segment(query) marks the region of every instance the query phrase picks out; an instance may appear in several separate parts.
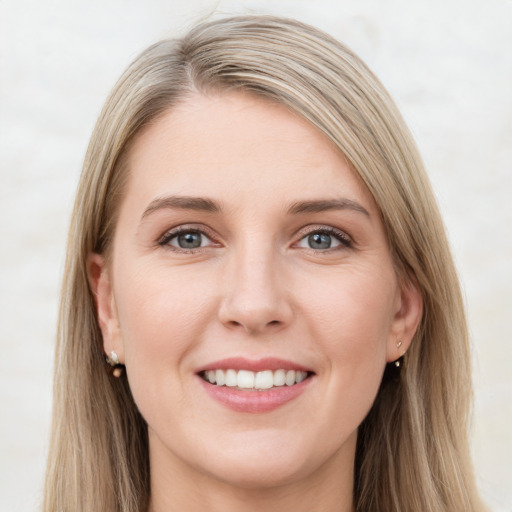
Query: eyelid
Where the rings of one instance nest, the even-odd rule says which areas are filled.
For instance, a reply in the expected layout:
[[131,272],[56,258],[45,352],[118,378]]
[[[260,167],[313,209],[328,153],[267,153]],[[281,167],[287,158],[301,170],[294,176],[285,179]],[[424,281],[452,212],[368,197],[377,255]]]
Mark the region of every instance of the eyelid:
[[321,250],[310,248],[308,249],[318,252],[326,252],[337,249],[341,246],[343,248],[348,248],[352,247],[354,242],[351,236],[350,236],[344,231],[332,226],[322,225],[311,225],[303,228],[297,233],[298,240],[293,244],[295,245],[302,241],[305,238],[315,233],[322,233],[330,235],[336,238],[340,242],[340,246],[335,247],[323,250]]
[[[222,244],[218,241],[218,237],[215,232],[208,227],[202,224],[181,224],[166,230],[157,240],[157,245],[166,248],[180,252],[195,252],[203,250],[209,247],[220,247]],[[351,236],[342,230],[331,226],[318,224],[306,226],[300,229],[295,236],[296,241],[292,245],[297,246],[298,243],[308,236],[314,233],[323,233],[332,236],[338,241],[340,245],[323,250],[308,248],[316,252],[327,252],[341,248],[348,248],[352,247],[354,242]],[[169,243],[172,239],[183,233],[196,232],[201,234],[207,238],[211,243],[206,246],[191,249],[187,249],[173,246]]]
[[[215,240],[217,238],[212,230],[206,226],[199,224],[181,224],[167,230],[158,238],[157,243],[159,246],[180,252],[193,252],[203,250],[211,246],[220,246],[221,244]],[[192,249],[188,249],[172,246],[169,242],[174,238],[183,233],[187,233],[188,232],[194,232],[199,233],[207,238],[211,243],[207,245]]]

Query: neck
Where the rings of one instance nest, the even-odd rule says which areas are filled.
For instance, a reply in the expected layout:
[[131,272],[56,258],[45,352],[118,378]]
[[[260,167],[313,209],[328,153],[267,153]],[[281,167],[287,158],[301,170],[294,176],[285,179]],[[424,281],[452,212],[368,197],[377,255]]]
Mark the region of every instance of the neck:
[[195,470],[181,461],[175,461],[169,465],[169,459],[158,454],[151,456],[151,497],[148,512],[202,512],[206,509],[210,512],[259,512],[263,510],[270,512],[287,510],[315,512],[353,512],[353,478],[355,439],[350,458],[335,455],[315,471],[303,477],[273,485],[240,485],[220,480],[209,474]]

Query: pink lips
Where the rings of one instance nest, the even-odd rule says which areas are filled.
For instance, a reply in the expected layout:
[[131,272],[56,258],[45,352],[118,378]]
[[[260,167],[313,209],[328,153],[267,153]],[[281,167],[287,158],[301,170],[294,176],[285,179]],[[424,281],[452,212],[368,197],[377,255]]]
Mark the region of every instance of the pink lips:
[[204,371],[220,369],[225,370],[231,369],[240,370],[247,370],[255,372],[267,370],[276,370],[281,369],[311,372],[311,370],[301,365],[277,358],[265,358],[257,360],[251,360],[243,358],[228,358],[208,364],[197,371],[199,381],[203,388],[213,399],[232,410],[239,412],[252,413],[261,413],[271,411],[287,403],[301,395],[312,382],[311,376],[296,385],[275,387],[267,390],[245,390],[224,386],[217,386],[205,381],[199,374]]
[[204,371],[220,369],[227,370],[227,369],[246,370],[257,372],[257,371],[285,369],[286,370],[296,370],[310,372],[311,370],[303,366],[286,360],[275,358],[263,358],[258,360],[254,360],[238,357],[233,357],[213,362],[205,366],[198,369],[197,373]]

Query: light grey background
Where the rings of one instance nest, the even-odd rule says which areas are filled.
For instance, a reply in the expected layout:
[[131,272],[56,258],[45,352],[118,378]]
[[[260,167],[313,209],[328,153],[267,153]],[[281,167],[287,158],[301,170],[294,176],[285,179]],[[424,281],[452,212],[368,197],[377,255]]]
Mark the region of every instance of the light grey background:
[[182,33],[195,22],[212,13],[266,12],[296,17],[324,29],[350,46],[365,59],[393,94],[415,134],[430,173],[445,219],[465,290],[475,357],[475,404],[473,434],[473,450],[480,489],[495,512],[512,511],[512,207],[512,0],[347,0],[297,1],[125,0],[44,0],[0,0],[0,407],[0,512],[36,510],[40,501],[50,417],[53,348],[58,296],[63,264],[67,226],[82,159],[95,119],[107,94],[119,74],[139,51],[159,38]]

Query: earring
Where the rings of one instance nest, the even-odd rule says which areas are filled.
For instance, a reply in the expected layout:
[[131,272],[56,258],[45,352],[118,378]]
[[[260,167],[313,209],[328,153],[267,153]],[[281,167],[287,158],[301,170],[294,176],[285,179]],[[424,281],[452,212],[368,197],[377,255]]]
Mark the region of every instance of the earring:
[[108,364],[112,367],[113,367],[113,375],[115,378],[119,378],[122,374],[123,369],[118,356],[116,352],[115,351],[111,351],[109,356],[105,357]]
[[[400,367],[401,363],[401,359],[403,356],[403,355],[393,363],[398,368]],[[399,349],[402,345],[402,341],[398,341],[396,344],[397,349]]]

